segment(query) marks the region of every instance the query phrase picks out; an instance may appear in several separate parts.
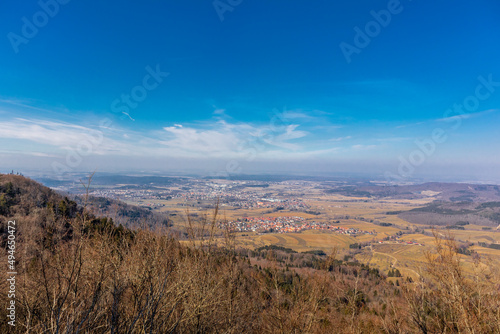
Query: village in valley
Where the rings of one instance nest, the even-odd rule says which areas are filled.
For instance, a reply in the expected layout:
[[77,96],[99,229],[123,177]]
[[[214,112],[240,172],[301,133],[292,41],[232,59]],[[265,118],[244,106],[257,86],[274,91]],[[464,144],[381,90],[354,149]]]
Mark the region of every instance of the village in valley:
[[295,216],[281,216],[277,217],[246,217],[240,218],[235,221],[223,222],[219,224],[219,228],[227,228],[231,231],[240,232],[277,233],[296,233],[308,230],[314,230],[331,231],[336,233],[354,236],[359,234],[376,235],[376,231],[363,231],[357,228],[350,228],[331,225],[325,222],[307,221],[304,218]]
[[[397,267],[402,273],[414,279],[418,278],[417,269],[425,259],[425,254],[434,248],[434,233],[442,235],[452,232],[465,254],[476,252],[486,257],[493,254],[500,237],[494,221],[498,211],[496,203],[500,203],[500,191],[498,187],[431,183],[424,185],[402,185],[390,188],[381,180],[368,181],[337,178],[319,178],[307,180],[265,176],[248,180],[215,178],[149,176],[145,177],[122,176],[118,179],[108,180],[104,177],[94,179],[89,195],[123,201],[166,216],[175,230],[181,230],[187,227],[188,216],[195,223],[213,214],[216,207],[218,212],[216,239],[228,232],[235,236],[236,247],[252,249],[274,245],[291,249],[298,252],[323,251],[327,253],[337,247],[341,255],[387,272]],[[68,183],[58,190],[83,193],[81,185]],[[460,212],[469,212],[466,223]],[[464,202],[465,194],[476,202]]]

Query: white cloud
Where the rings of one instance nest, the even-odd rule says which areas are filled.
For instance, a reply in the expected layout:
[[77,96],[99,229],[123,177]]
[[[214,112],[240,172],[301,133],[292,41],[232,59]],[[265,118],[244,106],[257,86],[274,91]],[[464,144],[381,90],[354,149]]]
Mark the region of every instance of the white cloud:
[[377,138],[376,140],[380,142],[401,142],[411,140],[415,138],[407,137],[389,137],[387,138]]
[[201,155],[223,155],[235,150],[238,139],[237,134],[229,129],[227,126],[222,126],[212,129],[198,129],[191,127],[181,126],[183,127],[175,126],[173,127],[165,127],[164,129],[168,134],[170,138],[166,140],[160,141],[162,145],[179,154],[184,156]]
[[229,123],[225,121],[216,122],[196,127],[192,125],[176,126],[167,127],[163,128],[168,137],[159,141],[163,147],[163,152],[179,156],[222,157],[235,157],[240,156],[249,150],[255,151],[262,155],[273,150],[298,150],[302,147],[293,141],[305,137],[308,133],[297,129],[300,125],[294,124],[279,127],[267,126],[260,126],[248,123]]
[[0,121],[0,138],[12,140],[12,144],[17,151],[31,152],[30,155],[51,157],[55,155],[64,156],[68,150],[76,150],[84,143],[91,143],[90,155],[150,157],[246,159],[251,151],[256,158],[269,159],[282,159],[297,158],[329,154],[337,151],[337,148],[333,149],[310,150],[310,146],[304,141],[310,132],[302,130],[300,124],[266,124],[229,122],[222,120],[191,124],[174,124],[155,131],[143,132],[121,129],[114,124],[110,127],[90,127],[58,121],[32,120],[18,118],[7,121]]
[[350,136],[344,136],[346,137],[342,137],[332,138],[328,140],[330,141],[336,142],[346,140],[353,138]]
[[[120,141],[115,140],[105,136],[101,129],[95,129],[69,123],[40,120],[30,120],[19,118],[13,120],[0,122],[0,138],[19,140],[24,140],[44,146],[48,145],[62,150],[73,149],[83,145],[92,145],[92,153],[97,154],[105,154],[109,152],[125,151],[129,151],[126,144]],[[43,155],[43,152],[38,153]]]
[[[77,143],[86,138],[87,140],[85,131],[83,127],[61,123],[42,121],[32,121],[24,119],[16,119],[12,121],[0,122],[0,137],[2,138],[23,139],[33,141],[38,143],[52,145],[61,147]],[[91,133],[92,129],[87,129],[87,133]]]
[[438,119],[435,121],[442,122],[446,122],[459,119],[467,119],[473,117],[479,117],[489,113],[496,112],[500,111],[500,109],[488,109],[490,110],[479,111],[481,112],[469,113],[459,114],[451,116]]
[[373,149],[377,147],[377,145],[370,145],[356,144],[358,145],[353,145],[351,148],[354,150],[368,150]]

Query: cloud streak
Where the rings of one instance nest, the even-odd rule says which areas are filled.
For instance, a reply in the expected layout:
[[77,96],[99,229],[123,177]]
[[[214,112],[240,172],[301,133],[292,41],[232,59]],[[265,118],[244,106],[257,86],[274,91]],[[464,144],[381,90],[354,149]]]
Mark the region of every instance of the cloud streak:
[[[42,120],[31,120],[20,118],[16,118],[12,120],[0,122],[0,138],[7,140],[14,140],[15,144],[21,141],[25,141],[38,144],[37,148],[41,150],[46,146],[52,147],[61,150],[66,150],[77,147],[83,143],[95,144],[93,150],[93,154],[106,154],[110,152],[128,151],[126,143],[108,137],[104,140],[105,135],[101,130],[68,123]],[[41,156],[48,153],[39,151],[37,156]]]
[[223,157],[237,157],[243,154],[245,150],[252,148],[263,154],[274,150],[293,151],[301,150],[302,146],[294,142],[297,140],[307,136],[307,131],[298,130],[299,124],[292,124],[275,128],[270,126],[263,126],[247,123],[229,123],[225,121],[219,121],[214,123],[205,124],[201,127],[192,125],[184,125],[176,124],[173,126],[162,128],[167,139],[159,141],[162,146],[162,151],[179,156],[194,157],[198,156]]
[[247,123],[232,123],[222,120],[193,124],[182,124],[176,123],[171,126],[166,126],[159,130],[144,132],[122,129],[115,126],[94,128],[63,122],[34,119],[15,118],[7,121],[0,121],[0,138],[11,143],[3,147],[19,147],[28,145],[33,152],[32,156],[51,157],[79,147],[84,143],[91,143],[91,155],[118,155],[187,158],[230,158],[241,157],[249,149],[253,149],[258,152],[260,156],[281,156],[292,157],[294,153],[302,152],[306,148],[299,142],[308,135],[307,131],[300,130],[300,124],[288,124],[277,126]]

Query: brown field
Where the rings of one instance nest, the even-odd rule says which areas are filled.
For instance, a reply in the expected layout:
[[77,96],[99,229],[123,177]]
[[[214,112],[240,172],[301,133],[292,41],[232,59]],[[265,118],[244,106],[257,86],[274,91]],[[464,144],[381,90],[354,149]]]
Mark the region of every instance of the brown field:
[[468,241],[476,243],[477,242],[496,243],[500,243],[500,232],[495,231],[471,230],[453,230],[452,233],[454,237],[458,240],[463,241]]
[[[341,255],[349,253],[349,244],[377,241],[395,234],[400,231],[407,233],[423,227],[409,223],[393,214],[387,214],[388,211],[404,211],[425,205],[434,200],[437,193],[429,193],[427,198],[414,200],[396,199],[387,199],[377,200],[372,198],[343,196],[339,194],[326,194],[312,186],[276,185],[265,189],[267,193],[276,194],[280,192],[297,196],[311,206],[310,210],[320,212],[319,216],[303,212],[282,210],[277,212],[269,208],[237,209],[228,205],[219,205],[219,219],[231,220],[247,216],[298,216],[310,221],[328,222],[343,227],[351,227],[366,231],[375,231],[377,235],[367,235],[361,234],[355,237],[332,232],[308,230],[300,233],[280,234],[259,234],[250,232],[236,234],[236,246],[252,249],[268,245],[276,245],[286,247],[301,252],[312,250],[322,250],[328,253],[335,247],[341,250]],[[425,254],[434,250],[435,241],[433,237],[417,233],[402,234],[400,240],[423,243],[425,246],[393,244],[375,244],[371,247],[365,247],[355,255],[356,259],[379,269],[386,273],[392,268],[397,268],[405,276],[416,278],[423,272],[422,268],[425,264]],[[437,231],[438,235],[445,235],[448,231],[460,242],[473,242],[500,243],[500,231],[492,230],[488,231],[482,230],[482,226],[466,225],[465,230]],[[158,201],[151,200],[147,203],[165,204],[156,210],[176,215],[171,217],[176,225],[186,226],[186,208],[190,213],[200,216],[213,212],[196,205],[187,206],[182,200]],[[490,266],[500,266],[500,250],[476,246],[472,248],[488,262]],[[463,256],[463,266],[469,272],[473,270],[473,263],[470,256]],[[376,222],[389,223],[394,226],[379,226]],[[145,205],[141,202],[132,204]]]
[[298,252],[302,252],[312,250],[322,250],[329,253],[334,247],[348,250],[349,244],[356,242],[355,238],[348,236],[329,232],[317,231],[307,231],[300,233],[296,233],[278,234],[274,233],[264,234],[253,234],[245,236],[240,236],[236,238],[236,246],[252,249],[268,245],[276,245],[292,249]]

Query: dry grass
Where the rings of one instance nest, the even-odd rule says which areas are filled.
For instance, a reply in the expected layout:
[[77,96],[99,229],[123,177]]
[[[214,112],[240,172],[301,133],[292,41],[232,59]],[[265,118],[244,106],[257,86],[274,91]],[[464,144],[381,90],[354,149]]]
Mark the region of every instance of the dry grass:
[[[356,256],[363,262],[386,271],[394,267],[414,279],[415,283],[401,283],[401,287],[394,287],[380,278],[375,270],[358,265],[339,264],[335,259],[336,251],[346,250],[349,244],[367,239],[320,231],[308,231],[296,234],[235,235],[216,229],[220,213],[216,204],[214,211],[206,212],[195,209],[184,216],[189,239],[182,243],[163,231],[138,230],[134,233],[117,232],[116,228],[92,229],[91,217],[84,213],[73,219],[56,213],[53,209],[37,207],[30,215],[13,217],[23,223],[19,233],[19,255],[17,290],[17,324],[14,333],[292,333],[500,333],[500,304],[497,265],[485,256],[498,257],[498,250],[473,247],[482,257],[457,255],[455,240],[413,234],[402,237],[426,243],[425,247],[398,245],[374,245],[371,249],[365,248]],[[268,251],[264,257],[252,258],[257,267],[235,250],[240,244],[252,248],[275,244],[300,251],[322,249],[335,254],[323,261],[311,261],[309,267],[288,269],[281,261],[298,255]],[[351,208],[362,217],[376,215],[382,220],[384,209],[406,207],[409,203],[328,203],[345,207],[332,209],[318,220]],[[342,219],[341,226],[376,230],[380,236],[398,232],[396,227],[383,227],[356,219]],[[460,231],[459,237],[471,236],[477,240],[491,234],[484,231]],[[325,208],[327,198],[317,193],[317,207]],[[0,281],[0,295],[5,301],[6,280]],[[12,329],[0,321],[0,331],[7,332]],[[6,256],[1,256],[0,266],[6,267]],[[0,317],[6,319],[5,308],[1,308]]]

